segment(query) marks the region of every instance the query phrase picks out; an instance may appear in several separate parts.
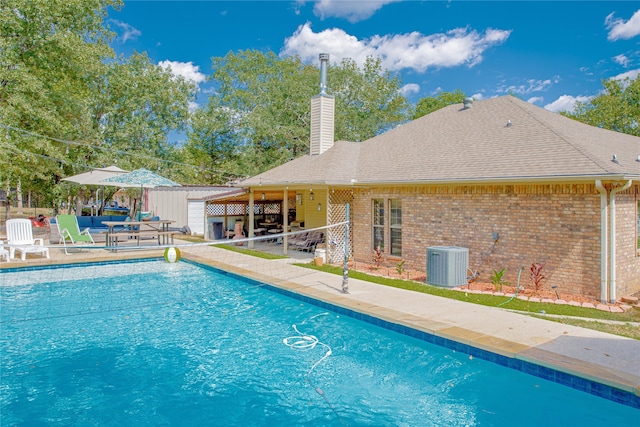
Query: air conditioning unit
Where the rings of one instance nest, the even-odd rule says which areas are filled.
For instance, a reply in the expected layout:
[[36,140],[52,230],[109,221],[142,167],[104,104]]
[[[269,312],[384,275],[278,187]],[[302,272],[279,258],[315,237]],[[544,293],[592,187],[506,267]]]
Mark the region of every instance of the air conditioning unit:
[[434,246],[427,248],[427,283],[434,285],[446,287],[455,287],[467,284],[468,257],[468,248],[449,246]]

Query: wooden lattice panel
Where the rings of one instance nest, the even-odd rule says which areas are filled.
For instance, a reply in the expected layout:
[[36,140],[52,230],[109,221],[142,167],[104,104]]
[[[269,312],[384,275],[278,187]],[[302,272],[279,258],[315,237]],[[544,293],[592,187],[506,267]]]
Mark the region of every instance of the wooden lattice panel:
[[[347,204],[352,205],[353,199],[353,191],[350,189],[343,189],[337,190],[335,189],[330,191],[329,196],[328,225],[340,223],[347,221],[346,214],[346,208]],[[345,235],[347,228],[345,224],[341,226],[329,228],[327,234],[327,261],[330,263],[340,263],[344,261],[345,245]],[[352,228],[350,226],[348,240],[348,256],[352,257]]]

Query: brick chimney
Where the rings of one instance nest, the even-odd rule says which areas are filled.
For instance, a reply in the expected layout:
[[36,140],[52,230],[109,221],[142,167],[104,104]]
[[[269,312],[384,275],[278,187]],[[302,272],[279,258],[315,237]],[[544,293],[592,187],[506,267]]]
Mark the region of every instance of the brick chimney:
[[333,146],[334,142],[334,119],[335,101],[333,96],[327,94],[327,68],[330,54],[322,53],[319,55],[320,63],[320,93],[311,99],[310,152],[311,155],[317,155],[321,154]]

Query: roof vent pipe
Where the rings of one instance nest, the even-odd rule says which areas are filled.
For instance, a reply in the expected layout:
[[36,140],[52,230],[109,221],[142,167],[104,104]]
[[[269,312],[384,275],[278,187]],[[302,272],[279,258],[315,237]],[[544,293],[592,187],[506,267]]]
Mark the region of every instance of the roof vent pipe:
[[469,97],[468,97],[464,99],[463,102],[464,109],[470,109],[472,106],[473,102],[473,98]]
[[322,53],[319,55],[320,63],[320,94],[323,95],[327,94],[327,65],[329,58],[329,53]]

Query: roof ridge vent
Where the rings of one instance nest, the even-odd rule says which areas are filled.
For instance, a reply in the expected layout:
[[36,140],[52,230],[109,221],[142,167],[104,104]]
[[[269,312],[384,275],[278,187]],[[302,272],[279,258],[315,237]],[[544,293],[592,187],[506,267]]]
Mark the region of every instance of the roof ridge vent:
[[463,106],[465,110],[471,108],[474,101],[473,98],[469,97],[463,99]]

